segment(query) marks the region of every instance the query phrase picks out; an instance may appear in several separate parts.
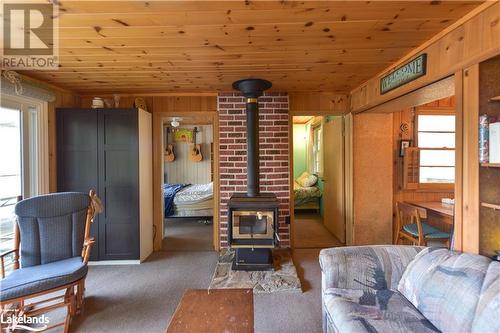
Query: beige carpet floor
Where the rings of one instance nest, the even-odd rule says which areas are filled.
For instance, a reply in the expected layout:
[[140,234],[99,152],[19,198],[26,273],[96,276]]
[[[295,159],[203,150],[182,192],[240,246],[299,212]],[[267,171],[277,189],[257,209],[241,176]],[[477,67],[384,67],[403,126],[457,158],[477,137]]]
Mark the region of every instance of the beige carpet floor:
[[213,224],[204,224],[200,218],[174,218],[172,219],[165,219],[164,228],[165,237],[162,242],[162,250],[169,251],[209,251],[213,250]]
[[[154,253],[148,261],[140,265],[114,266],[93,266],[89,267],[84,315],[77,317],[72,324],[70,332],[93,333],[108,332],[112,333],[165,332],[175,310],[185,290],[189,288],[207,288],[218,257],[215,252],[173,251]],[[283,332],[293,333],[310,332],[321,332],[321,299],[320,295],[321,279],[318,257],[319,250],[313,249],[295,250],[293,255],[304,293],[278,293],[254,295],[255,331],[264,333]]]
[[333,235],[327,230],[322,221],[321,215],[314,213],[300,213],[295,215],[294,224],[295,222],[294,237],[294,246],[297,248],[324,248],[342,246],[342,243]]

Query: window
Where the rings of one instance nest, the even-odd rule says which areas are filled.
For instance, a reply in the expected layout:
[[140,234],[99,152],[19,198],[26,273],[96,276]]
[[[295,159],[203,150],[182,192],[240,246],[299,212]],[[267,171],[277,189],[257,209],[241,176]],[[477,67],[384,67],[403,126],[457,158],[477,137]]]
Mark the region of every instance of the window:
[[455,173],[455,115],[450,113],[448,114],[437,114],[434,112],[419,112],[417,115],[417,140],[420,153],[419,164],[419,183],[444,184],[450,184],[454,183]]
[[22,160],[21,149],[21,115],[20,110],[4,108],[2,107],[0,113],[0,154],[4,157],[0,166],[0,253],[12,248],[12,243],[14,231],[14,205],[17,201],[17,197],[22,194],[22,168],[21,164]]
[[321,174],[322,170],[321,169],[321,162],[322,164],[321,157],[321,126],[315,126],[317,127],[313,127],[313,143],[312,147],[313,167],[313,173],[317,174]]
[[46,103],[27,98],[7,95],[2,94],[0,109],[0,155],[3,159],[0,168],[0,252],[11,249],[14,230],[14,206],[17,201],[18,196],[28,197],[48,192],[48,144]]

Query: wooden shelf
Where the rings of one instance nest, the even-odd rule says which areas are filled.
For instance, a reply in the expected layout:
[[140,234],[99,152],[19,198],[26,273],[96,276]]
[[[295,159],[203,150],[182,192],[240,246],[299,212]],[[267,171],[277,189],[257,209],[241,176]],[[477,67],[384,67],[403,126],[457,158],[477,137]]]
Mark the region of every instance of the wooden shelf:
[[483,167],[487,167],[500,168],[500,163],[481,163],[480,165]]
[[484,202],[481,202],[481,206],[483,207],[490,208],[496,210],[500,210],[500,205],[493,204]]
[[499,101],[500,101],[500,96],[497,96],[490,98],[490,102]]

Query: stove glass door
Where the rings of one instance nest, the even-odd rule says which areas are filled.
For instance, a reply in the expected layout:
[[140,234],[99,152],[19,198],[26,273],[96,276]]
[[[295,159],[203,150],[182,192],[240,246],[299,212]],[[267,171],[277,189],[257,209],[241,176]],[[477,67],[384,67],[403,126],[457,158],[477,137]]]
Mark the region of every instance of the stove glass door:
[[233,234],[233,238],[238,239],[273,239],[273,211],[232,211]]

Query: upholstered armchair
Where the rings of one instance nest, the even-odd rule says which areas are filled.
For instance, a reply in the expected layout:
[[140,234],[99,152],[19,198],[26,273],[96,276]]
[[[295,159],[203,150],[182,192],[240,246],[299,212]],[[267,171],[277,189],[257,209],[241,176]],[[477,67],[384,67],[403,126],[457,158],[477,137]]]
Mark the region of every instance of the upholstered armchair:
[[[17,219],[14,242],[14,249],[0,255],[1,272],[2,278],[0,285],[0,303],[2,315],[14,315],[38,316],[59,307],[67,307],[66,321],[56,324],[51,323],[50,327],[64,326],[64,332],[68,332],[71,318],[82,310],[87,265],[93,241],[89,234],[94,215],[101,210],[101,203],[92,189],[89,194],[73,192],[48,194],[27,199],[19,202],[15,207]],[[4,258],[8,255],[12,255],[13,271],[5,278]],[[57,296],[49,295],[58,292]],[[31,301],[36,296],[36,302]]]

